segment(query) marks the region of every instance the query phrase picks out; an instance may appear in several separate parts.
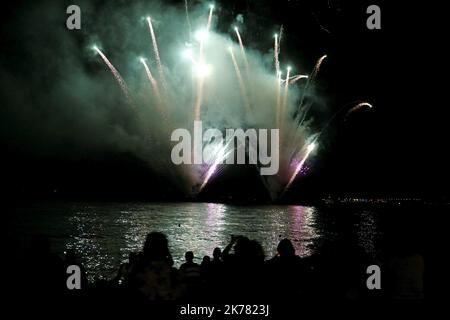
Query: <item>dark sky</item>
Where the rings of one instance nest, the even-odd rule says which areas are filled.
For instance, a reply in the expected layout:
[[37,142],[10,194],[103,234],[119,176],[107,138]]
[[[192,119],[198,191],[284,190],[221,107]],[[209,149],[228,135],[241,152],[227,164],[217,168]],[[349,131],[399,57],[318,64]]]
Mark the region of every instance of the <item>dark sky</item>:
[[[327,194],[400,195],[437,196],[448,195],[448,172],[446,103],[438,98],[440,82],[445,83],[442,53],[436,52],[435,44],[443,40],[441,23],[442,10],[434,6],[409,2],[320,0],[284,1],[229,0],[220,2],[220,17],[217,27],[221,32],[229,32],[229,27],[238,14],[243,14],[246,28],[253,31],[245,39],[249,47],[261,50],[272,44],[265,35],[284,25],[284,37],[282,51],[296,65],[307,60],[305,68],[310,70],[318,57],[326,53],[328,58],[319,75],[317,89],[326,99],[327,110],[317,110],[319,116],[328,117],[342,106],[356,100],[367,100],[375,106],[374,110],[357,112],[345,122],[338,118],[327,133],[320,151],[306,176],[299,179],[286,197],[292,200]],[[91,129],[89,125],[98,123],[91,117],[79,124],[73,118],[80,118],[77,104],[69,90],[60,86],[57,92],[51,92],[59,73],[77,71],[53,66],[53,59],[61,59],[67,50],[83,51],[88,41],[81,32],[76,36],[78,45],[63,48],[64,36],[74,37],[64,30],[65,6],[72,3],[54,5],[52,1],[12,1],[2,7],[0,82],[0,140],[2,144],[2,192],[8,196],[42,198],[50,197],[102,199],[170,199],[182,196],[166,179],[149,168],[142,160],[131,153],[116,150],[108,143],[100,144],[90,141]],[[215,198],[230,194],[243,194],[247,197],[265,197],[264,189],[253,170],[243,173],[226,175],[214,181],[202,197]],[[374,3],[381,7],[381,30],[367,30],[366,25],[366,7]],[[108,1],[92,1],[88,13],[81,22],[88,28],[95,26],[95,9],[105,5]],[[98,72],[98,68],[87,61],[86,72]],[[53,105],[53,94],[65,111]],[[174,6],[183,7],[183,1],[170,1]],[[123,7],[136,1],[119,1]],[[62,30],[54,31],[55,20]],[[38,12],[46,12],[42,19],[38,18]],[[73,138],[74,131],[83,138]]]

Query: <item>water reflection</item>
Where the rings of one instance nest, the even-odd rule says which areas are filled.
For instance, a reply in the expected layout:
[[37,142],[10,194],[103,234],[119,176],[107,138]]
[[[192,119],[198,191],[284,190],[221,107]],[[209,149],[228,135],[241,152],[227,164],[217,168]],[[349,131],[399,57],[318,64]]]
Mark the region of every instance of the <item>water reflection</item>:
[[317,211],[314,207],[294,206],[287,207],[291,210],[292,219],[291,228],[291,238],[295,247],[297,254],[303,257],[311,255],[313,252],[312,244],[313,246],[313,240],[319,237],[319,233],[315,226],[315,218]]
[[379,233],[378,228],[378,224],[376,220],[376,216],[373,212],[367,211],[362,211],[359,215],[359,222],[356,224],[357,242],[373,259],[376,255],[376,243],[378,239]]
[[316,242],[333,241],[338,233],[347,235],[349,225],[352,233],[356,235],[355,240],[369,252],[376,252],[377,222],[370,211],[356,214],[356,220],[352,218],[350,223],[345,221],[353,214],[347,213],[339,216],[313,207],[297,206],[241,206],[211,203],[119,204],[90,204],[60,205],[54,208],[35,208],[39,212],[46,214],[29,214],[30,219],[18,220],[18,231],[48,234],[51,238],[56,252],[60,253],[69,248],[74,248],[87,268],[89,279],[114,276],[119,264],[127,259],[129,253],[141,250],[146,234],[152,231],[162,231],[168,236],[170,248],[177,267],[183,262],[185,250],[193,250],[198,263],[204,255],[211,255],[214,248],[218,246],[223,248],[229,243],[231,235],[245,235],[260,242],[265,250],[266,257],[270,258],[275,254],[278,242],[285,237],[291,239],[299,256],[309,256],[317,250]]

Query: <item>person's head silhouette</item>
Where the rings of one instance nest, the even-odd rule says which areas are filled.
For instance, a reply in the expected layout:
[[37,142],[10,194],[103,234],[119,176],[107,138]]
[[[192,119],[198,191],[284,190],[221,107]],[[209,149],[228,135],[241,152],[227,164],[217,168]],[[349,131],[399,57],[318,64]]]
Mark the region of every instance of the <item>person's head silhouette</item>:
[[206,255],[204,257],[203,256],[202,265],[206,265],[210,263],[211,259],[210,260],[210,256]]
[[293,246],[291,241],[288,239],[284,239],[279,242],[277,249],[278,254],[282,257],[294,256],[295,254],[295,250]]
[[236,241],[234,248],[235,255],[240,258],[243,258],[248,256],[250,247],[250,241],[247,237],[243,236],[239,236]]
[[194,258],[194,255],[192,251],[187,251],[185,254],[186,263],[187,262],[192,263]]
[[144,255],[147,259],[154,260],[164,260],[170,257],[170,255],[168,247],[168,243],[167,239],[165,235],[159,232],[152,232],[147,235],[143,251]]

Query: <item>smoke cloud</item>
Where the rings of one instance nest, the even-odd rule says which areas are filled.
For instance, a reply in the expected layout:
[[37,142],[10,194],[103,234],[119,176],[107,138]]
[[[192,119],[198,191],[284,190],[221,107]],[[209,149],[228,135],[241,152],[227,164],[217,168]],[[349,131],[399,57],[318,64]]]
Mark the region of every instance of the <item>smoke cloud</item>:
[[[174,166],[170,160],[170,151],[174,143],[170,141],[170,133],[177,128],[192,128],[195,117],[195,105],[198,94],[198,60],[200,41],[196,39],[195,32],[206,28],[209,8],[205,2],[189,7],[189,21],[186,16],[184,5],[170,6],[154,1],[107,3],[103,1],[78,1],[77,5],[81,8],[81,30],[68,30],[65,25],[67,4],[49,1],[30,4],[7,22],[7,27],[18,30],[8,41],[16,43],[1,55],[6,57],[0,62],[0,75],[2,103],[1,120],[2,137],[15,137],[4,142],[32,153],[78,157],[101,150],[115,150],[133,153],[148,163],[151,168],[176,184],[183,180],[181,187],[191,193],[192,184],[200,184],[207,170],[203,167],[194,169]],[[278,79],[273,66],[273,47],[262,53],[246,47],[244,57],[234,32],[223,34],[215,31],[220,21],[220,8],[215,8],[210,33],[203,43],[204,61],[209,73],[204,76],[201,109],[201,119],[205,128],[217,128],[222,131],[228,128],[277,128],[277,95],[281,96],[281,143],[280,160],[282,164],[279,175],[264,181],[275,194],[280,192],[295,170],[291,163],[299,163],[312,136],[308,119],[300,126],[294,117],[298,112],[304,86],[303,79],[289,87],[286,101],[283,105],[284,81],[287,66],[282,64],[283,75]],[[105,54],[127,83],[133,103],[127,101],[114,78],[98,54],[91,47],[95,45]],[[146,17],[151,17],[159,48],[166,88],[159,74]],[[141,62],[141,58],[145,60],[157,82],[163,98],[162,102],[157,98]],[[230,54],[230,47],[235,56],[245,88],[241,87]],[[244,23],[244,15],[238,14],[235,19],[238,26]],[[186,50],[192,50],[195,62],[186,57]],[[244,94],[248,100],[251,111],[246,108]],[[241,36],[245,42],[247,29]],[[291,77],[297,73],[294,66]],[[167,118],[160,112],[162,106]],[[305,101],[310,102],[311,97],[307,96]]]

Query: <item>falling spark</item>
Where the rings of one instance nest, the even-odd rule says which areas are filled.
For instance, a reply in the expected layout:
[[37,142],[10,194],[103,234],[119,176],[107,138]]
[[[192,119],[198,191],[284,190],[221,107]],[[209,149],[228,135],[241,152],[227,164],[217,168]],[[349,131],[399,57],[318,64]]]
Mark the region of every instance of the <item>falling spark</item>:
[[299,80],[303,79],[307,79],[310,78],[306,75],[299,75],[291,77],[290,76],[289,83],[289,84],[293,84]]
[[278,76],[280,72],[279,59],[279,49],[278,36],[279,35],[275,34],[274,39],[274,59],[275,63],[276,75]]
[[211,4],[210,7],[209,15],[208,16],[207,29],[208,33],[211,27],[212,20],[212,16],[214,8],[214,5]]
[[281,40],[283,32],[283,27],[281,24],[279,34],[275,34],[274,37],[274,58],[275,62],[276,74],[278,75],[280,71],[279,58],[281,44]]
[[125,82],[118,71],[103,53],[96,45],[92,48],[99,54],[114,76],[120,87],[122,91],[130,103],[132,103],[131,97],[130,97],[128,88]]
[[152,44],[156,61],[160,78],[164,88],[166,88],[162,66],[158,47],[157,43],[156,38],[150,17],[147,17],[147,21],[148,23],[151,36]]
[[[347,109],[350,104],[350,103],[348,104],[346,104],[336,111],[328,120],[325,125],[324,125],[316,138],[317,139],[324,133],[326,132],[328,128],[333,122],[341,113],[344,109]],[[368,108],[373,108],[373,107],[370,103],[366,102],[359,102],[356,106],[352,108],[348,111],[347,112],[344,117],[343,116],[345,122],[346,121],[348,116],[353,112],[365,106],[370,107]],[[352,106],[355,102],[352,102]]]
[[354,107],[350,109],[347,113],[348,116],[351,113],[356,111],[361,108],[366,106],[370,108],[374,108],[373,107],[370,103],[366,102],[363,102],[359,103]]
[[246,70],[247,80],[248,82],[249,80],[249,65],[245,50],[241,37],[239,31],[237,27],[234,28],[237,36],[241,51],[241,54],[243,58]]
[[143,65],[146,71],[147,76],[152,86],[155,90],[156,93],[157,91],[157,83],[152,74],[146,62],[145,63],[145,59],[141,58],[140,61]]
[[347,119],[350,115],[351,114],[356,111],[364,107],[367,107],[371,109],[374,107],[369,103],[367,102],[361,102],[349,110],[347,112],[343,118],[344,118],[344,121],[347,121]]
[[238,81],[240,86],[241,92],[242,97],[247,110],[248,111],[250,112],[250,106],[247,95],[244,82],[239,68],[236,61],[235,56],[231,47],[229,47],[229,51],[232,59]]
[[[313,70],[305,86],[304,92],[302,95],[298,109],[299,110],[303,107],[304,97],[305,99],[305,94],[312,83],[314,83],[316,77],[320,69],[322,63],[325,58],[327,58],[327,55],[324,55],[320,58],[319,58],[315,65]],[[309,110],[309,108],[307,108],[303,114],[302,118],[300,120],[299,118],[298,127],[302,125],[303,122],[306,118],[306,116]],[[299,117],[300,113],[298,110],[297,117],[298,115]]]
[[158,106],[160,110],[161,114],[163,114],[164,118],[166,118],[166,115],[164,110],[163,109],[163,101],[162,101],[158,86],[158,85],[149,68],[145,60],[146,59],[141,58],[140,61],[143,65],[145,69],[147,76],[152,86],[153,91],[158,101]]
[[311,78],[311,81],[314,81],[320,69],[322,63],[325,58],[327,58],[327,55],[323,55],[317,62],[314,68],[310,78]]
[[280,28],[279,34],[278,45],[278,49],[280,52],[281,44],[281,40],[283,35],[283,31],[284,31],[283,25],[281,25]]

